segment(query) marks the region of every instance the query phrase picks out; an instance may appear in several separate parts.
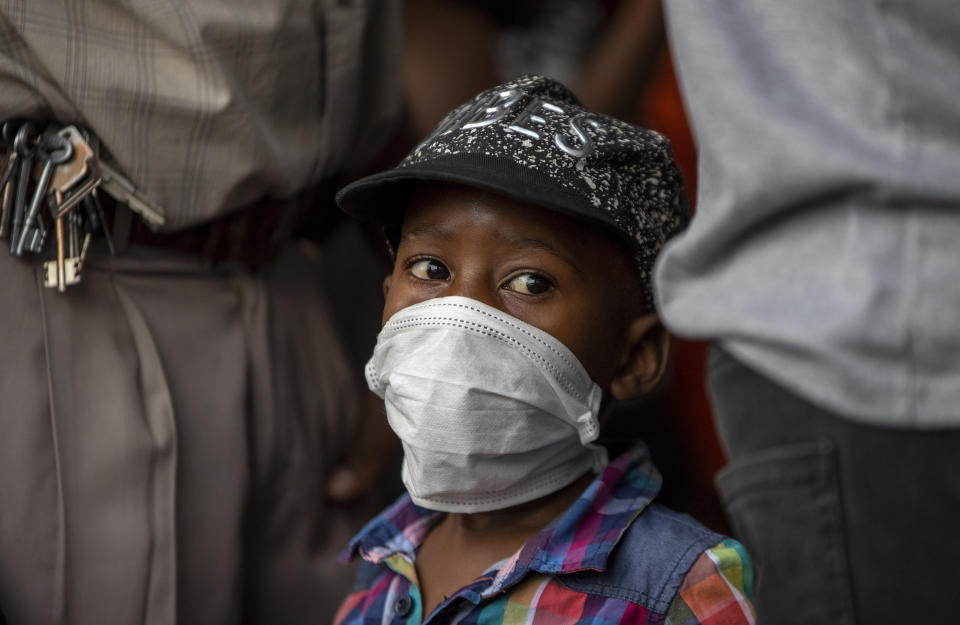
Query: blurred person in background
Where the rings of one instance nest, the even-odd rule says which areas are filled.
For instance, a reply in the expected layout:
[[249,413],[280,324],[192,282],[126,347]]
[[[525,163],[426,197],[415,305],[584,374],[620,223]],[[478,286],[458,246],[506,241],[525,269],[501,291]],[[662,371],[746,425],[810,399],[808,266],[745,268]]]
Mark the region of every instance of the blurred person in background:
[[758,620],[764,623],[848,623],[953,622],[957,611],[948,598],[957,587],[960,509],[960,220],[960,10],[946,0],[909,0],[847,2],[762,0],[667,1],[668,30],[699,149],[699,202],[689,230],[666,246],[658,268],[659,308],[669,328],[680,335],[718,339],[709,359],[709,381],[720,433],[732,462],[717,479],[736,533],[757,566]]
[[[370,508],[349,517],[330,508],[327,495],[350,499],[368,484],[383,453],[368,451],[384,438],[365,430],[358,447],[349,444],[368,407],[352,346],[335,320],[348,316],[359,328],[364,318],[343,311],[357,298],[380,298],[357,287],[381,272],[353,243],[335,243],[350,253],[332,269],[326,249],[294,239],[306,216],[322,237],[332,226],[321,217],[342,177],[355,177],[388,139],[399,108],[397,55],[400,32],[398,3],[271,0],[256,2],[6,2],[0,10],[0,116],[17,129],[28,119],[39,130],[77,124],[100,146],[100,159],[127,175],[139,195],[164,210],[167,221],[155,232],[125,205],[100,192],[108,237],[91,240],[80,281],[61,293],[44,285],[47,253],[17,258],[0,249],[1,335],[0,394],[0,622],[37,624],[312,623],[326,621],[350,581],[331,560]],[[348,459],[361,468],[333,474],[336,463]],[[378,326],[375,312],[370,315],[370,344]]]
[[423,0],[406,0],[403,82],[412,122],[422,136],[448,111],[480,90],[523,74],[538,73],[572,85],[580,98],[608,114],[636,117],[639,97],[645,92],[663,49],[664,37],[659,0],[611,0],[597,3],[584,0],[498,2]]

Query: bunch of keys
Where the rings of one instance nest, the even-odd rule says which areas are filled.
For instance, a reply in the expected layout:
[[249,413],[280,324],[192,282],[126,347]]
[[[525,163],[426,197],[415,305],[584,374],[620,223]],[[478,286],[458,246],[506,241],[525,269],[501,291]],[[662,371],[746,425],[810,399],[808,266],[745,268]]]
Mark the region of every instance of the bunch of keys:
[[94,235],[103,233],[112,254],[115,248],[97,196],[97,188],[102,189],[137,213],[154,229],[164,224],[164,211],[140,195],[132,183],[111,167],[100,161],[84,134],[72,125],[53,133],[42,133],[30,122],[7,121],[0,128],[0,137],[7,152],[7,162],[0,180],[0,238],[8,237],[11,255],[43,254],[52,220],[56,238],[56,260],[44,263],[45,286],[63,291],[80,281],[82,267]]

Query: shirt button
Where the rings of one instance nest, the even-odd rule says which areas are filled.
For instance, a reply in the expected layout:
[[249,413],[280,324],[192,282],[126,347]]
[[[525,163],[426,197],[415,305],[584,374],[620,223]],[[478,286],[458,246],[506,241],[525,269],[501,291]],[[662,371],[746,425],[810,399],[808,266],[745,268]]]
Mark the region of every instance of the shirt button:
[[413,605],[413,599],[408,595],[402,595],[397,598],[393,607],[394,613],[399,617],[405,617],[412,611]]

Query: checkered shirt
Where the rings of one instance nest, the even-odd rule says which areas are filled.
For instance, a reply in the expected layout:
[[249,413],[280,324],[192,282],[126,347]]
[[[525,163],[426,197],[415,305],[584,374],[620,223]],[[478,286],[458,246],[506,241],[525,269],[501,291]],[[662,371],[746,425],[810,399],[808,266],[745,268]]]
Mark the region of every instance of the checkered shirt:
[[[644,594],[627,578],[591,582],[591,576],[603,575],[618,548],[634,525],[639,531],[652,526],[634,522],[643,514],[664,516],[663,508],[650,503],[660,488],[660,477],[650,461],[646,447],[640,446],[612,461],[556,523],[541,531],[511,557],[499,563],[442,602],[425,621],[415,568],[416,550],[431,529],[444,515],[415,506],[406,494],[368,525],[355,537],[340,559],[363,558],[354,591],[345,599],[334,621],[336,625],[371,623],[406,625],[435,622],[456,625],[504,624],[511,625],[606,625],[623,624],[676,625],[734,625],[755,623],[751,601],[753,574],[747,554],[738,542],[713,535],[687,516],[668,512],[669,522],[700,528],[700,535],[715,538],[701,550],[687,570],[681,572],[666,602],[631,600]],[[637,553],[628,558],[643,558],[645,554]]]

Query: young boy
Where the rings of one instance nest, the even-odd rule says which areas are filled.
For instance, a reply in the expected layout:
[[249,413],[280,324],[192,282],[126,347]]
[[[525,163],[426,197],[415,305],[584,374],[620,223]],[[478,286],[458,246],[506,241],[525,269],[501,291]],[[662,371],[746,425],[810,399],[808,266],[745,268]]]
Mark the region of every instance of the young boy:
[[385,281],[384,325],[365,373],[371,389],[385,400],[388,421],[404,445],[403,481],[409,492],[365,527],[343,556],[363,558],[354,592],[342,603],[336,624],[384,623],[506,624],[607,623],[752,623],[752,571],[742,546],[652,502],[661,481],[643,446],[611,461],[596,440],[602,396],[631,400],[652,390],[663,373],[670,341],[654,313],[650,274],[658,249],[687,222],[681,177],[663,136],[584,109],[566,88],[552,80],[529,75],[487,91],[452,112],[397,168],[358,181],[343,189],[337,198],[344,211],[383,225],[397,261]]

